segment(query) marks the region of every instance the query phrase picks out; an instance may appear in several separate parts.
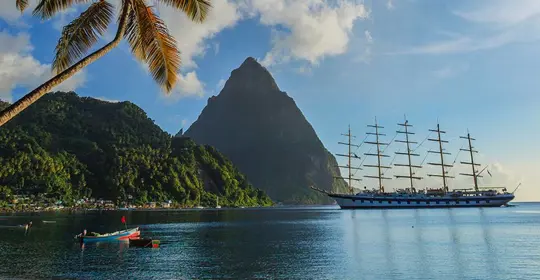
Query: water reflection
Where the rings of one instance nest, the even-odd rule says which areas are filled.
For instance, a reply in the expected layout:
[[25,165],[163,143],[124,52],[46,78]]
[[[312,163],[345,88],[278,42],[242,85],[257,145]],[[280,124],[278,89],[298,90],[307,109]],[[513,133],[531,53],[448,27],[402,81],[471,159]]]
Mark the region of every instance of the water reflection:
[[452,257],[454,264],[456,268],[455,272],[459,277],[459,279],[464,279],[465,269],[462,259],[462,255],[461,250],[462,250],[461,237],[459,233],[455,217],[454,216],[454,209],[448,207],[447,211],[449,220],[449,224],[448,229],[450,233],[451,238],[451,242],[450,246],[452,251]]
[[420,273],[425,276],[429,279],[434,279],[431,272],[428,259],[426,258],[426,254],[425,242],[423,236],[423,224],[422,219],[420,213],[423,209],[414,209],[414,215],[415,227],[414,225],[415,241],[416,241],[415,246],[417,249],[419,259]]
[[[27,236],[22,229],[0,228],[0,259],[4,264],[0,269],[0,276],[16,276],[25,278],[56,277],[83,279],[177,279],[214,278],[251,279],[255,278],[306,279],[320,278],[327,279],[510,279],[516,275],[531,279],[538,279],[536,255],[534,251],[540,238],[540,218],[496,209],[404,210],[344,211],[322,208],[318,209],[245,211],[164,211],[123,213],[115,212],[91,213],[71,215],[63,214],[32,216],[34,225]],[[121,229],[120,217],[126,214],[129,225],[141,227],[143,236],[151,236],[161,240],[162,246],[158,249],[130,248],[127,243],[86,244],[83,249],[72,237],[86,227],[92,231],[108,232]],[[1,226],[17,225],[30,221],[29,217],[15,215],[0,221]],[[56,224],[42,224],[39,220],[55,220]],[[540,206],[529,210],[539,210]]]
[[497,252],[494,243],[493,245],[491,230],[490,222],[487,216],[486,210],[482,208],[479,208],[479,216],[482,232],[482,239],[485,245],[486,252],[485,255],[486,256],[485,260],[487,265],[487,269],[486,273],[494,279],[499,273],[499,267],[497,264]]
[[[352,228],[353,248],[354,246],[353,253],[354,258],[355,262],[354,263],[359,265],[360,269],[363,264],[362,257],[362,251],[360,238],[360,233],[359,229],[360,225],[360,218],[357,218],[357,216],[358,210],[352,210],[354,211],[350,211],[351,215],[351,220],[350,224]],[[350,244],[344,243],[344,247],[346,248],[350,246]]]
[[390,275],[392,279],[395,279],[396,273],[396,269],[394,261],[393,246],[393,241],[391,235],[392,230],[390,225],[389,224],[388,212],[392,210],[383,210],[382,212],[383,222],[384,220],[383,227],[383,232],[385,248],[385,257],[387,265],[388,270],[390,271]]

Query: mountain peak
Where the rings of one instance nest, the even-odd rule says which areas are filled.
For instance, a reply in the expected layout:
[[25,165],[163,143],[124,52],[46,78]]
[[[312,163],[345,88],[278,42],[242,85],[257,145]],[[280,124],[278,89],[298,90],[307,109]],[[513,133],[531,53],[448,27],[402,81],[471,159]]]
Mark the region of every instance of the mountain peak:
[[306,188],[310,185],[331,191],[345,190],[345,181],[332,179],[340,174],[336,160],[325,148],[311,125],[304,116],[293,99],[280,90],[270,72],[252,57],[248,57],[239,68],[233,70],[220,95],[211,97],[199,117],[186,132],[185,136],[189,137],[199,143],[213,146],[229,157],[232,161],[250,180],[256,186],[266,191],[275,200],[291,203],[324,203],[329,202],[327,198]]
[[251,57],[247,57],[244,61],[240,67],[244,67],[257,66],[262,67],[262,66],[255,58]]
[[253,57],[247,57],[244,61],[238,68],[232,71],[231,75],[220,94],[226,95],[233,94],[233,95],[240,94],[240,95],[247,94],[267,94],[265,93],[280,91],[275,81],[270,72]]

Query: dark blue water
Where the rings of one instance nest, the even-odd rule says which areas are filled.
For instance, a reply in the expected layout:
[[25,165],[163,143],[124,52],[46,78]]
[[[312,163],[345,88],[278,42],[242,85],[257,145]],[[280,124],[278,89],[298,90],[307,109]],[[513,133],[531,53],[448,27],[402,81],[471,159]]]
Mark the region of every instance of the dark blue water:
[[[540,204],[525,203],[511,208],[460,209],[382,210],[341,210],[326,207],[308,208],[210,210],[200,211],[95,212],[84,214],[49,214],[6,216],[0,217],[0,225],[15,225],[32,220],[35,225],[25,237],[24,230],[0,226],[0,277],[32,279],[40,278],[103,279],[181,279],[206,278],[253,279],[259,278],[306,279],[540,279]],[[131,248],[125,243],[111,243],[87,245],[82,249],[71,237],[84,229],[103,232],[121,229],[120,215],[127,215],[128,223],[142,228],[142,234],[160,239],[163,245],[158,249]],[[41,220],[55,220],[56,224],[43,224]]]

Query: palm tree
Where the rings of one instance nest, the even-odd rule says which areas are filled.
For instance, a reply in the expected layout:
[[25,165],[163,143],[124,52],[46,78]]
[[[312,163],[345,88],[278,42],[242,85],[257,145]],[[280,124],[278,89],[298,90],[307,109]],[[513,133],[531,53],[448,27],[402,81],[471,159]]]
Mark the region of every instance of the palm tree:
[[[114,6],[106,0],[40,0],[32,13],[42,19],[49,19],[61,11],[69,8],[77,4],[92,4],[77,18],[63,28],[61,36],[55,49],[56,53],[52,66],[55,76],[26,95],[0,113],[0,126],[4,124],[44,95],[54,87],[71,77],[83,68],[100,58],[117,46],[123,38],[127,40],[135,57],[139,60],[148,64],[149,69],[155,81],[168,93],[172,90],[177,80],[177,75],[180,65],[180,58],[175,39],[170,35],[166,26],[146,0],[121,0],[121,8],[118,17],[118,28],[113,40],[80,60],[105,32],[114,15]],[[182,11],[195,22],[203,22],[211,6],[210,0],[153,0],[155,2],[164,4]],[[28,0],[15,0],[17,8],[22,12],[28,7]]]

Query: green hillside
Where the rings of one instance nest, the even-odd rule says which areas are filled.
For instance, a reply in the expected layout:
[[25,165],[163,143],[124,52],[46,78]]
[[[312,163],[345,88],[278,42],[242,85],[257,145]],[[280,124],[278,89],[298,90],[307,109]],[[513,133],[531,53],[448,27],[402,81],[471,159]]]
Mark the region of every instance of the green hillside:
[[101,198],[121,202],[130,200],[138,204],[171,200],[182,206],[202,205],[207,206],[214,205],[218,195],[221,206],[243,206],[272,205],[271,200],[261,191],[253,187],[228,159],[211,147],[199,145],[186,138],[175,138],[160,129],[141,108],[129,102],[112,103],[90,98],[79,97],[74,93],[49,93],[0,129],[0,188],[4,199],[11,194],[33,195],[44,194],[48,197],[62,200],[68,203],[83,197]]

